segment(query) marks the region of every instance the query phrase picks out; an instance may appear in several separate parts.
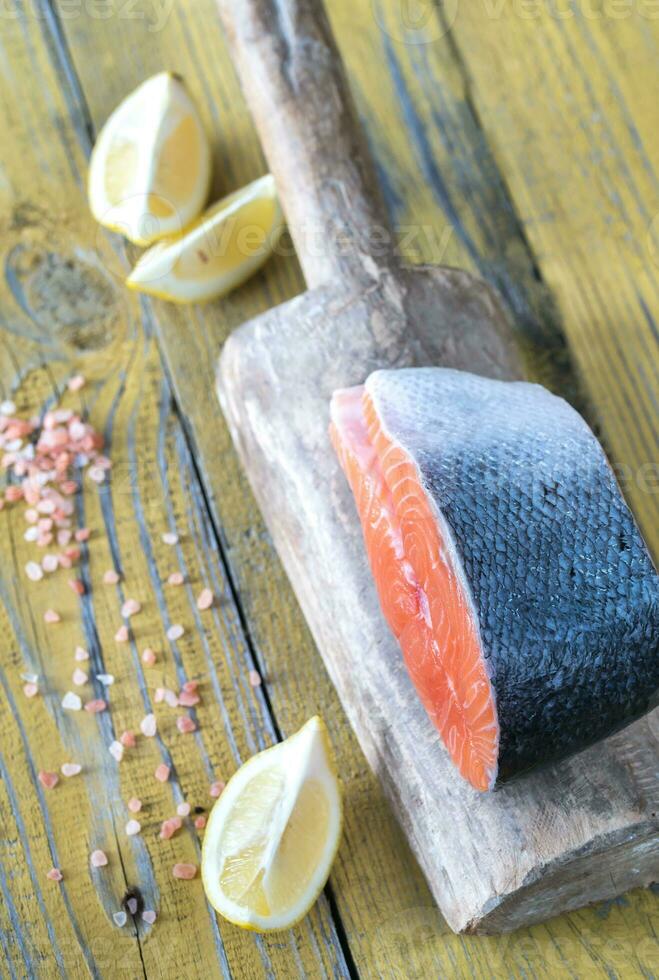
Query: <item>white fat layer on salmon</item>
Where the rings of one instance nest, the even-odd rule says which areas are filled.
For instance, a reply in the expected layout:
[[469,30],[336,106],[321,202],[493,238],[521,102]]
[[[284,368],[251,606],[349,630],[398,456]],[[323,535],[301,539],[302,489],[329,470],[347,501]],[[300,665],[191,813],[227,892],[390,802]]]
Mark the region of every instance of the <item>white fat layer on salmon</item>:
[[[404,651],[409,671],[428,712],[454,761],[462,771],[467,739],[471,755],[497,760],[499,734],[493,692],[485,659],[481,657],[483,669],[461,694],[456,688],[453,673],[446,663],[447,651],[440,648],[436,638],[441,628],[454,626],[456,622],[468,622],[482,651],[473,602],[450,530],[424,486],[419,470],[383,424],[367,381],[365,386],[335,391],[330,408],[332,437],[342,465],[351,484],[361,518],[370,561],[385,614]],[[429,602],[428,583],[415,569],[415,543],[406,535],[401,512],[415,503],[404,493],[405,470],[413,465],[418,490],[422,490],[436,526],[437,546],[430,559],[430,570],[446,572],[457,584],[455,591],[460,608],[451,615],[441,604]],[[392,583],[384,580],[379,563],[385,556],[372,553],[377,548],[390,548],[396,560],[398,573],[407,584],[412,601],[405,607],[406,595],[401,598],[406,612],[391,614],[391,597],[386,594]],[[465,718],[474,701],[483,694],[484,685],[488,689],[486,702],[473,720],[478,721],[490,705],[491,725],[472,727],[472,718]],[[485,786],[480,780],[478,789],[491,788],[496,780],[496,761],[483,765]],[[367,415],[369,400],[378,417],[378,424],[386,445],[369,430]],[[464,722],[464,738],[450,721],[455,708]],[[435,692],[443,691],[442,696],[429,694],[428,674],[436,676]],[[466,664],[463,682],[476,672],[477,665]],[[423,634],[421,654],[417,657],[419,634]],[[450,636],[459,649],[460,637]],[[356,468],[359,474],[358,480],[350,471]],[[399,458],[404,460],[404,466],[396,466]]]

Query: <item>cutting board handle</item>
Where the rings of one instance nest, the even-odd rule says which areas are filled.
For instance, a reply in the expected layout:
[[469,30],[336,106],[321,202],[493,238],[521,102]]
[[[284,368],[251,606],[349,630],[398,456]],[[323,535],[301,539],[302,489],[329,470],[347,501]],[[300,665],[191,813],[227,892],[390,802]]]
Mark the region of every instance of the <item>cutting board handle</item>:
[[375,279],[395,261],[395,243],[380,193],[373,164],[352,100],[343,66],[321,0],[217,0],[233,58],[271,170],[273,174],[307,284],[311,288],[333,280],[358,285]]

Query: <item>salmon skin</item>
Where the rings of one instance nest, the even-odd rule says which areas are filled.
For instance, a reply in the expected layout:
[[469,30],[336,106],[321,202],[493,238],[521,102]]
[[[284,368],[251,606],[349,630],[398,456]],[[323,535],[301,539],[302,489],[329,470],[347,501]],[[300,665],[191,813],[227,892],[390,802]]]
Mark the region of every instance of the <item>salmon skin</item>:
[[354,495],[383,612],[400,645],[409,674],[424,705],[461,774],[480,790],[489,790],[533,766],[570,755],[635,719],[654,703],[659,685],[659,577],[600,445],[582,417],[564,401],[536,384],[501,382],[439,367],[375,371],[362,386],[335,392],[331,404],[330,436]]

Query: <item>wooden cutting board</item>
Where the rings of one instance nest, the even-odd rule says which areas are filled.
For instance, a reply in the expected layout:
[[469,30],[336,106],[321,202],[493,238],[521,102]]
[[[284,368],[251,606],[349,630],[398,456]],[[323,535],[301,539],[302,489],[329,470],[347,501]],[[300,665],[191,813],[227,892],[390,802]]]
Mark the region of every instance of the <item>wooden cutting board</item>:
[[224,348],[218,374],[218,393],[237,446],[273,538],[328,669],[369,762],[381,780],[447,922],[456,931],[498,932],[527,924],[659,878],[659,786],[656,778],[659,710],[570,760],[531,774],[492,794],[479,794],[458,777],[407,676],[399,649],[382,618],[364,551],[356,509],[327,437],[329,397],[335,388],[360,383],[375,367],[443,364],[497,377],[521,376],[517,351],[497,298],[486,285],[461,271],[437,268],[407,269],[401,266],[327,21],[315,0],[219,0],[239,73],[274,176],[310,291],[237,329]]

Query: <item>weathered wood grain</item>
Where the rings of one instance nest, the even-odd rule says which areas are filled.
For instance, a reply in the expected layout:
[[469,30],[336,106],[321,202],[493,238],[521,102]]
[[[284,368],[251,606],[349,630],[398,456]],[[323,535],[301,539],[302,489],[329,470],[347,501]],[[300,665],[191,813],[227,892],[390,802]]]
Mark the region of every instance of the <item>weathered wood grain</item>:
[[[22,414],[38,414],[55,401],[82,410],[105,435],[113,466],[110,482],[100,487],[85,479],[77,504],[78,522],[93,529],[81,566],[87,593],[80,600],[68,587],[63,569],[38,584],[28,582],[23,567],[36,548],[25,541],[21,505],[7,506],[0,513],[0,684],[2,856],[3,940],[7,971],[14,976],[269,976],[349,975],[326,898],[298,928],[279,938],[252,937],[217,918],[204,899],[201,881],[175,882],[170,869],[178,860],[200,861],[200,836],[188,826],[168,842],[157,839],[160,822],[184,799],[208,810],[210,781],[228,776],[243,760],[278,737],[263,688],[252,689],[247,678],[254,661],[183,430],[174,408],[150,322],[112,274],[119,258],[93,225],[84,205],[84,135],[78,145],[69,92],[56,76],[36,18],[19,19],[3,34],[2,63],[32,82],[50,98],[27,100],[16,114],[16,92],[3,89],[0,110],[3,130],[12,132],[14,154],[4,172],[1,224],[5,273],[0,290],[0,336],[2,395],[13,398]],[[60,698],[72,687],[73,651],[78,643],[91,651],[90,674],[109,672],[117,679],[106,695],[99,682],[88,683],[80,694],[107,697],[110,710],[98,715],[64,712]],[[178,711],[152,702],[157,685],[178,689],[185,678],[199,679],[202,702],[195,710],[199,733],[181,736],[174,725]],[[107,750],[111,741],[153,709],[159,721],[158,737],[142,739],[118,766]],[[120,931],[111,920],[129,887],[138,887],[146,906],[159,912],[152,928],[138,918]],[[143,611],[132,620],[130,644],[115,643],[122,601],[129,595],[142,601]],[[36,777],[40,769],[57,771],[64,761],[80,761],[85,772],[46,791]],[[126,801],[133,795],[142,798],[141,835],[126,836]],[[42,695],[29,701],[23,694],[20,673],[37,672]],[[205,584],[213,589],[217,603],[202,615],[194,600]],[[79,396],[66,392],[64,381],[78,370],[89,380]],[[108,853],[109,867],[91,871],[88,854],[97,847]],[[158,651],[156,667],[145,669],[138,654],[147,645]],[[161,760],[172,766],[171,780],[164,786],[152,776]],[[176,621],[186,626],[185,636],[172,644],[164,630]],[[123,576],[118,586],[102,585],[103,571],[115,567]],[[181,569],[186,585],[176,589],[165,584],[169,572]],[[60,624],[46,626],[42,616],[49,606],[61,614]],[[179,545],[169,548],[160,538],[165,530],[178,532]],[[45,879],[53,864],[65,874],[61,885]]]
[[[455,937],[446,930],[350,732],[261,523],[213,400],[199,397],[200,390],[211,391],[216,351],[232,326],[302,288],[293,259],[281,258],[226,302],[187,312],[153,304],[171,375],[215,517],[221,519],[221,530],[261,664],[268,662],[268,690],[283,732],[290,732],[313,710],[320,709],[330,721],[346,783],[348,820],[345,843],[333,873],[334,891],[357,964],[364,974],[396,977],[526,975],[567,977],[648,976],[656,969],[653,927],[657,900],[648,892],[637,890],[618,902],[566,916],[501,939]],[[406,241],[409,258],[479,268],[491,277],[505,276],[511,285],[506,297],[525,327],[552,336],[553,310],[519,227],[544,219],[529,196],[519,220],[498,163],[496,125],[490,120],[487,137],[470,110],[468,71],[441,38],[417,48],[395,38],[402,8],[395,1],[379,4],[332,3],[331,12],[393,216]],[[262,158],[227,58],[213,4],[204,1],[114,14],[107,21],[62,4],[62,26],[76,70],[72,76],[59,67],[58,77],[79,77],[95,128],[102,123],[119,99],[149,74],[168,66],[182,72],[192,87],[215,143],[215,197],[262,173]],[[32,109],[53,88],[61,119],[72,113],[84,134],[88,120],[70,99],[68,106],[57,100],[57,77],[33,76],[30,61],[17,53],[20,62],[13,76],[21,79],[26,98],[20,109],[31,119]],[[37,225],[58,214],[59,189],[38,183],[20,209],[20,220]],[[542,78],[517,74],[518,93],[527,90],[536,97],[536,126],[544,119]],[[570,209],[571,182],[554,180],[551,192]],[[596,184],[588,188],[592,208],[607,213],[608,204]],[[15,375],[5,339],[0,384]],[[524,132],[511,127],[506,139],[523,148]],[[49,141],[36,129],[34,143],[47,158]],[[60,63],[56,45],[44,26],[53,64]],[[639,70],[638,85],[652,91],[646,67]],[[543,24],[525,43],[542,47]],[[501,67],[515,74],[515,57]],[[599,78],[601,95],[608,90],[607,78]],[[570,146],[565,156],[579,166]],[[553,175],[541,170],[544,187]],[[1,185],[2,205],[11,197]],[[24,153],[33,149],[27,140],[19,148]],[[568,335],[573,325],[568,315],[564,324]],[[610,279],[598,283],[608,292]]]

